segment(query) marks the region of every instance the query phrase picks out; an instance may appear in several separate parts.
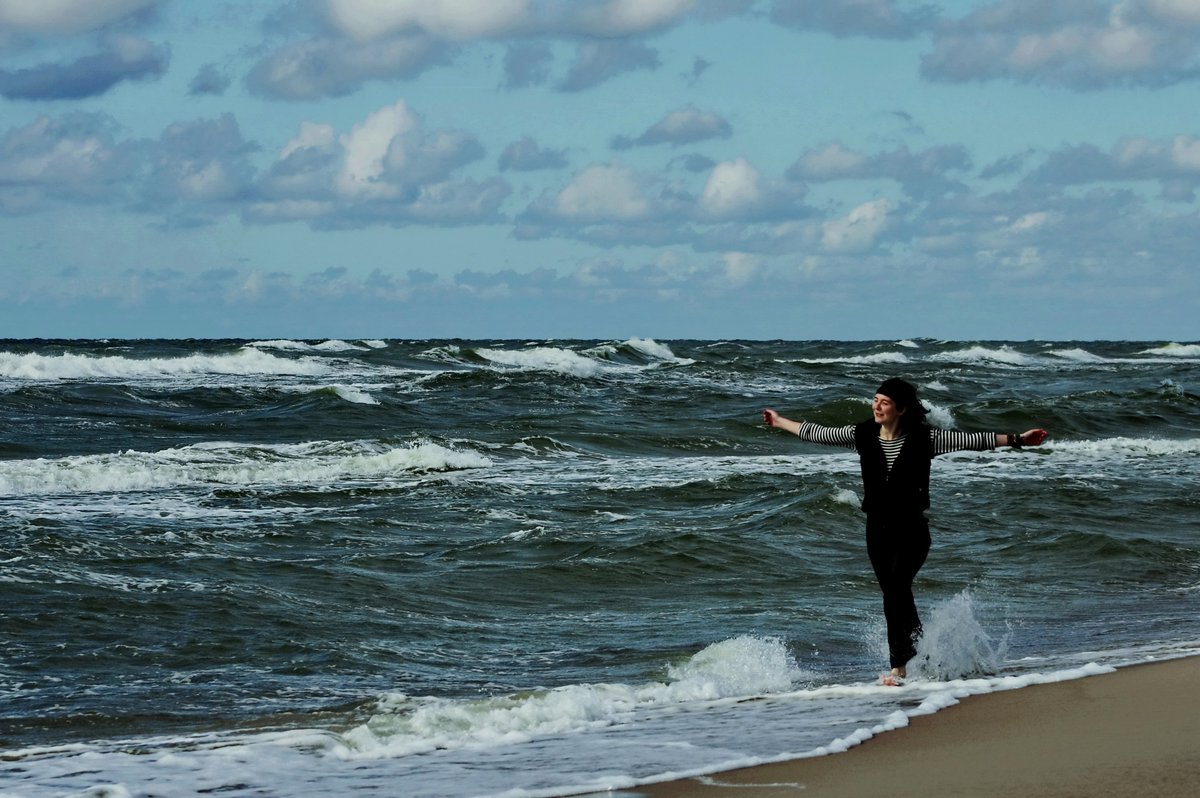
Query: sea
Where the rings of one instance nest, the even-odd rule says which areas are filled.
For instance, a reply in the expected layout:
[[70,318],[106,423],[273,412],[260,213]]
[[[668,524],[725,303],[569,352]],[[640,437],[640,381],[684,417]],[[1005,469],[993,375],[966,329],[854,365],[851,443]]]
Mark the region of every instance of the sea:
[[[791,758],[829,755],[977,694],[1105,673],[1121,666],[1200,654],[1200,343],[1184,341],[704,341],[637,338],[614,340],[5,340],[0,354],[0,796],[379,796],[532,798],[596,792],[632,796],[642,784]],[[851,451],[808,444],[762,424],[762,408],[833,426],[864,420],[879,382],[894,375],[912,380],[937,427],[1010,433],[1043,426],[1051,436],[1042,447],[947,454],[933,462],[930,556],[915,585],[925,633],[904,687],[879,685],[887,663],[881,599],[866,556],[858,459]]]

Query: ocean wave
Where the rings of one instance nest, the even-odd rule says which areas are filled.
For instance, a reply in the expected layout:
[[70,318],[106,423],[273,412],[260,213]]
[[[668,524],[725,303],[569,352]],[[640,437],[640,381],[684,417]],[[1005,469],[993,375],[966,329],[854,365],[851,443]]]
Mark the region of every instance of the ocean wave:
[[1143,350],[1139,354],[1158,356],[1165,356],[1175,358],[1200,358],[1200,344],[1189,344],[1169,343],[1160,347]]
[[0,379],[56,382],[70,380],[157,380],[202,375],[307,376],[318,376],[327,373],[327,367],[315,360],[281,358],[251,347],[247,347],[232,353],[213,355],[193,355],[171,358],[134,358],[119,356],[91,356],[68,353],[57,355],[0,353]]
[[696,361],[677,357],[669,347],[649,339],[632,338],[619,344],[604,344],[580,351],[565,347],[543,345],[514,349],[491,347],[462,347],[458,345],[441,346],[425,351],[424,357],[438,361],[470,366],[504,370],[553,373],[582,378],[590,378],[612,373],[628,373],[663,364],[689,365]]
[[662,364],[690,365],[696,362],[694,359],[678,357],[669,346],[647,338],[631,338],[619,344],[607,344],[586,350],[585,354],[601,357],[606,360],[617,360],[624,358],[631,360],[636,364],[643,364],[647,365]]
[[127,451],[113,454],[79,456],[54,459],[0,461],[0,496],[17,496],[125,492],[206,486],[343,485],[346,481],[386,479],[401,474],[483,468],[492,462],[479,453],[446,448],[434,443],[418,443],[410,446],[390,447],[368,441],[346,442],[320,441],[301,444],[250,445],[229,443],[206,443],[154,452]]
[[1049,355],[1069,361],[1084,364],[1098,364],[1110,362],[1110,360],[1090,352],[1081,348],[1073,348],[1062,350],[1052,350],[1048,352]]
[[269,348],[284,351],[327,352],[335,353],[365,351],[371,348],[381,348],[387,345],[382,342],[364,342],[360,345],[337,339],[330,339],[318,344],[313,344],[303,341],[283,339],[250,342],[248,346],[258,348]]
[[572,350],[554,347],[536,347],[531,349],[515,350],[493,349],[475,349],[477,355],[492,364],[524,371],[545,371],[580,377],[595,377],[604,367],[602,363]]
[[1080,455],[1085,455],[1090,459],[1110,457],[1158,457],[1187,456],[1200,454],[1200,439],[1135,438],[1123,437],[1114,437],[1091,440],[1061,441],[1050,441],[1047,445],[1055,450]]
[[374,716],[362,725],[341,735],[342,745],[334,752],[342,759],[394,758],[438,750],[520,743],[541,736],[575,732],[610,726],[640,710],[692,703],[744,698],[789,691],[805,677],[781,639],[745,636],[712,644],[678,665],[667,666],[668,680],[637,685],[619,684],[576,684],[553,689],[480,699],[456,700],[433,697],[413,698],[399,693],[383,697]]
[[297,393],[331,393],[341,399],[352,404],[379,405],[380,401],[374,397],[363,388],[339,383],[330,385],[312,386],[299,386],[283,389],[287,391]]
[[834,365],[838,364],[857,365],[909,365],[912,361],[906,354],[899,352],[881,352],[876,354],[839,357],[835,358],[802,358],[798,362],[816,365]]
[[978,345],[963,349],[933,354],[930,359],[937,362],[963,363],[976,365],[989,363],[1013,366],[1029,366],[1038,364],[1038,358],[1020,352],[1008,346],[992,347]]

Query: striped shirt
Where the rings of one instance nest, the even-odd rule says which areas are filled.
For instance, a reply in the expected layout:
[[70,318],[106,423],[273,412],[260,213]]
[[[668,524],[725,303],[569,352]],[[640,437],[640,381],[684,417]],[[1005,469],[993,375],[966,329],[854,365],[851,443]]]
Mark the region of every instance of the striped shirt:
[[[929,432],[933,455],[938,455],[956,451],[982,451],[994,449],[996,444],[996,434],[986,432],[967,432],[930,427]],[[848,425],[841,427],[830,427],[808,422],[802,422],[797,434],[801,439],[812,443],[856,449],[854,434],[855,425]],[[886,458],[889,472],[902,447],[906,436],[901,436],[891,440],[878,439]]]

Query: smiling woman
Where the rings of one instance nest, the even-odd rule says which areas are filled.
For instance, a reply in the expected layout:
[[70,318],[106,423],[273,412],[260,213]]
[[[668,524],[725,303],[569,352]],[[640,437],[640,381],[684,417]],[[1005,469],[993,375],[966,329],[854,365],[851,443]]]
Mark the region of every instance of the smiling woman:
[[885,684],[898,685],[907,675],[907,665],[916,655],[922,627],[912,590],[913,581],[929,555],[931,540],[928,523],[930,462],[934,456],[957,451],[984,451],[999,446],[1039,446],[1048,437],[1044,429],[1032,429],[1020,434],[967,433],[937,429],[925,423],[927,412],[919,400],[915,386],[904,380],[890,377],[879,386],[872,401],[872,418],[859,424],[836,428],[786,419],[770,408],[762,411],[766,425],[792,433],[809,442],[854,449],[859,455],[863,484],[862,510],[866,513],[867,552],[882,593],[891,671],[883,677]]

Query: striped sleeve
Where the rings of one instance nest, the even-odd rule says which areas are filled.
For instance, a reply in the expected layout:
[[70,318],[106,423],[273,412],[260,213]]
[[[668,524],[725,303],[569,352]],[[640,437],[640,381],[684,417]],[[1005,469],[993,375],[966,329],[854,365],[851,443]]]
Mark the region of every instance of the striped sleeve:
[[996,445],[996,433],[984,432],[969,432],[931,428],[930,432],[933,454],[938,455],[956,451],[983,451],[995,449]]
[[841,427],[830,427],[803,421],[797,434],[801,439],[809,442],[823,445],[836,446],[852,449],[856,448],[854,436],[854,425],[848,425]]

